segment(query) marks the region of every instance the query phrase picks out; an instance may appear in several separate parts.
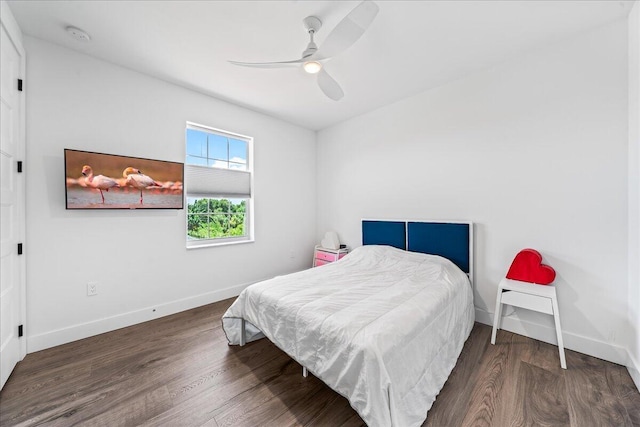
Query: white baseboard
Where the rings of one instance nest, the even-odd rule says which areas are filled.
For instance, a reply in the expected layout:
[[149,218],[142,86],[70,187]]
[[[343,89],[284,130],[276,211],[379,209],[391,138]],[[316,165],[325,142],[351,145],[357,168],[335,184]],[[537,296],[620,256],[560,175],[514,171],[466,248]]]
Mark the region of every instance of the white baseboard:
[[[629,366],[629,354],[626,348],[618,346],[614,344],[601,341],[564,331],[562,331],[563,341],[565,348],[625,366]],[[520,319],[502,316],[501,329],[502,329],[555,345],[557,344],[556,332],[554,328],[525,321]],[[493,314],[476,307],[476,321],[491,326],[493,325]]]
[[639,392],[640,390],[640,365],[630,352],[628,354],[628,362],[626,365],[630,375],[634,382]]
[[186,298],[134,311],[71,326],[27,337],[27,353],[31,353],[118,329],[180,312],[215,302],[236,296],[250,284],[243,284]]

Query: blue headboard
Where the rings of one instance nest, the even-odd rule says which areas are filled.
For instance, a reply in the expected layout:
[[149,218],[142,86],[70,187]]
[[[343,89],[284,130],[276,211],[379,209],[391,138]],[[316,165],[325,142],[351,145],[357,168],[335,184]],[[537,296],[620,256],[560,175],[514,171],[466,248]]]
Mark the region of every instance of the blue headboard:
[[362,245],[388,245],[401,249],[416,252],[442,256],[450,260],[469,276],[473,284],[473,222],[436,221],[362,220]]

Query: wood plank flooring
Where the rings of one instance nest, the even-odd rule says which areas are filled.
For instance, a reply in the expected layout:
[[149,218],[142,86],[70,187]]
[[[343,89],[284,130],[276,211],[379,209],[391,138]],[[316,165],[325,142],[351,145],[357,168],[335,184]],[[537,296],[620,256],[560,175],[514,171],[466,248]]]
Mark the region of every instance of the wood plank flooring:
[[[301,367],[266,339],[240,347],[228,345],[219,319],[233,300],[226,300],[217,303],[28,355],[16,368],[0,395],[0,426],[211,426],[362,426],[363,422],[347,401],[313,376],[302,378]],[[504,331],[499,332],[496,346],[489,345],[491,327],[476,323],[456,367],[435,402],[424,425],[432,427],[467,426],[574,426],[578,427],[640,426],[640,395],[624,367],[567,350],[568,370],[560,370],[557,347]]]

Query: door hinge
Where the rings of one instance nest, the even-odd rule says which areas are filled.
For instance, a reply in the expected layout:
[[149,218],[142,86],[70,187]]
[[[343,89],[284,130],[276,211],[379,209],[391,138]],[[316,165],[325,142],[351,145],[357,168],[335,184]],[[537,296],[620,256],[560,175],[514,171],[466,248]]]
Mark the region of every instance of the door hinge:
[[18,328],[18,337],[22,337],[24,333],[24,330],[23,325],[19,325]]
[[22,255],[23,251],[23,245],[22,243],[18,243],[17,251],[18,255]]
[[23,91],[23,81],[22,79],[18,79],[18,91]]
[[18,173],[22,173],[23,169],[23,162],[21,161],[17,161],[17,171]]

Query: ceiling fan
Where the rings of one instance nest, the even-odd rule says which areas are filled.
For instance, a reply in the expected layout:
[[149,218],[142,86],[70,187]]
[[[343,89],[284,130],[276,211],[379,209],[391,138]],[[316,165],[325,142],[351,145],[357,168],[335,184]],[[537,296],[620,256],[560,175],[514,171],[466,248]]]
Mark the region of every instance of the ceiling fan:
[[337,101],[341,99],[344,95],[342,88],[327,72],[323,67],[323,63],[345,51],[362,36],[377,15],[379,8],[373,1],[365,0],[353,9],[348,15],[343,18],[326,38],[320,49],[314,42],[314,35],[322,26],[321,20],[314,16],[308,16],[303,21],[305,28],[310,36],[310,40],[300,59],[285,61],[256,63],[228,61],[232,64],[240,66],[262,68],[281,68],[302,65],[303,69],[308,73],[317,75],[317,81],[318,85],[325,95],[331,99]]

